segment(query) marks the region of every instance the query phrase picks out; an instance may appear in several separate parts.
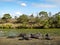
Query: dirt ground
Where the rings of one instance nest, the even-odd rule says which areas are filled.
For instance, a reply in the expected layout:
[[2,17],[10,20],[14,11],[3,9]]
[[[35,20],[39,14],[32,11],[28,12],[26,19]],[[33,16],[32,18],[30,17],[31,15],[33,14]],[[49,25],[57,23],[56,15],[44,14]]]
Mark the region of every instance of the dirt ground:
[[26,40],[17,40],[20,38],[12,38],[0,37],[0,45],[60,45],[60,36],[58,37],[59,36],[56,37],[51,40],[46,40],[44,39],[40,40],[42,39],[38,39]]

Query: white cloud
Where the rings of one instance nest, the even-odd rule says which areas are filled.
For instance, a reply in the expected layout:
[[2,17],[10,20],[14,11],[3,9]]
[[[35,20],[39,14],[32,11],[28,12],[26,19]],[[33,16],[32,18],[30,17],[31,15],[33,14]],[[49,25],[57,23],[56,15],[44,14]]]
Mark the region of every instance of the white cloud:
[[28,5],[25,3],[21,3],[20,5],[25,7],[26,6]]
[[32,6],[40,8],[55,8],[57,6],[55,5],[45,4],[41,4],[33,3]]
[[24,2],[22,1],[17,1],[17,5],[18,3],[19,5],[24,7],[28,5]]
[[22,13],[21,12],[17,12],[14,14],[18,15],[22,15]]

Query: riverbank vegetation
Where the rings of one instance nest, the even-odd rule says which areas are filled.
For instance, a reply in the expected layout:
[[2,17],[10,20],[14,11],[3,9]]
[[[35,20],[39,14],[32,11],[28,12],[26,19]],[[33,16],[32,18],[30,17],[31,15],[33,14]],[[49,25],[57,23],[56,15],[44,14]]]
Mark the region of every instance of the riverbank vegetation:
[[38,29],[42,28],[40,29],[47,28],[60,28],[60,12],[56,13],[53,15],[52,16],[51,12],[48,13],[44,11],[42,11],[38,13],[37,16],[35,16],[32,14],[29,16],[25,14],[23,14],[18,17],[16,15],[13,19],[12,16],[9,14],[4,14],[3,17],[0,18],[0,28],[3,29]]

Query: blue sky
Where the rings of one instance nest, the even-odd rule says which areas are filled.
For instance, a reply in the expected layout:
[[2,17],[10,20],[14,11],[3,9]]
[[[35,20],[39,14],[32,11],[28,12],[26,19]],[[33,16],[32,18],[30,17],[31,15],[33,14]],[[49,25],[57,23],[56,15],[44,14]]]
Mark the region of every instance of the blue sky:
[[0,0],[0,17],[4,16],[2,15],[6,13],[12,14],[11,15],[12,17],[16,16],[20,16],[22,14],[26,14],[31,15],[32,13],[36,16],[40,11],[45,11],[49,12],[47,13],[52,12],[52,14],[54,14],[60,11],[60,0]]

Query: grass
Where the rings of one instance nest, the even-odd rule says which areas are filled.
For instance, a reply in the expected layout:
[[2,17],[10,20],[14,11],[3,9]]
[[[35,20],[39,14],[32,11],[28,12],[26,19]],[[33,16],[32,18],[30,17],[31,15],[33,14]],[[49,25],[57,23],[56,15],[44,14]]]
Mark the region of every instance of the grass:
[[[6,36],[7,34],[7,36],[11,34],[12,35],[22,33],[39,33],[44,34],[48,33],[52,36],[56,36],[57,37],[52,40],[40,40],[36,39],[28,40],[17,40],[20,38],[15,38],[11,39],[4,37],[0,37],[0,45],[60,45],[60,29],[0,29],[0,31],[3,31]],[[59,37],[59,38],[58,39],[58,37]]]
[[2,31],[6,33],[4,34],[9,34],[10,32],[18,34],[21,33],[39,33],[44,34],[48,33],[53,36],[53,35],[58,36],[60,36],[60,29],[0,29],[0,31]]

